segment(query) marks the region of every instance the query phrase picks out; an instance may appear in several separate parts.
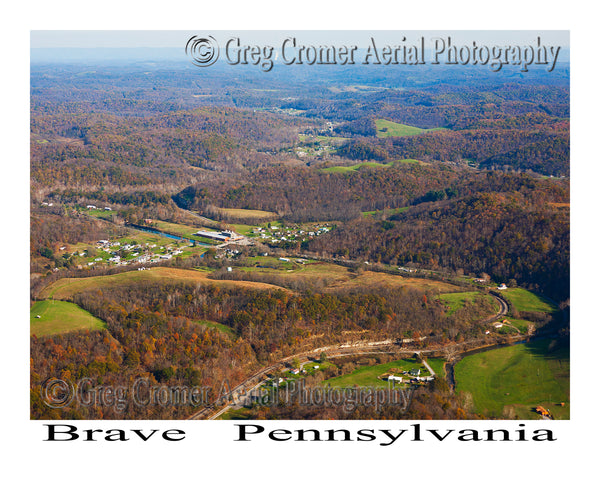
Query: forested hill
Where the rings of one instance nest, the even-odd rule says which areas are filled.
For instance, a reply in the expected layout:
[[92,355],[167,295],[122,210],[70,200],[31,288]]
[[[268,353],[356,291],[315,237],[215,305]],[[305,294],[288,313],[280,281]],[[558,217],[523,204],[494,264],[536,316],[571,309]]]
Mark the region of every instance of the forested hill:
[[552,76],[537,69],[525,75],[508,70],[494,74],[468,68],[414,71],[402,69],[288,69],[268,75],[242,68],[234,78],[226,67],[211,70],[198,82],[198,72],[189,66],[158,63],[154,65],[71,65],[33,64],[31,87],[31,170],[33,199],[68,205],[103,202],[119,212],[120,217],[135,223],[149,217],[173,221],[183,207],[206,215],[220,208],[265,210],[288,222],[341,221],[332,236],[303,244],[302,249],[342,257],[490,274],[499,281],[511,278],[561,299],[568,297],[568,257],[570,122],[569,70],[563,64]]

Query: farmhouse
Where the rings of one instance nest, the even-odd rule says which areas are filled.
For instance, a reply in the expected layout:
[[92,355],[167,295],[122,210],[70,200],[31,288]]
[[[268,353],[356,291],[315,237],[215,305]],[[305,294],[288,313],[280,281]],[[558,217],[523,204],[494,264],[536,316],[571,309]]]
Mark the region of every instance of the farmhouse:
[[419,369],[411,369],[409,372],[410,375],[413,376],[419,376],[421,372],[421,370]]
[[402,377],[393,375],[389,375],[387,379],[388,382],[395,382],[402,383],[403,380]]

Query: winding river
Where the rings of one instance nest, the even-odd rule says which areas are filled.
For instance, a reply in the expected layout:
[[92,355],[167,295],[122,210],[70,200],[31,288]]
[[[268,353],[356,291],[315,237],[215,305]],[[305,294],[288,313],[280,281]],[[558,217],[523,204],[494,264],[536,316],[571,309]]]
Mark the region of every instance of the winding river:
[[149,233],[157,234],[168,238],[173,239],[180,241],[190,242],[197,246],[204,246],[208,247],[215,246],[209,244],[203,243],[194,239],[185,238],[183,237],[168,233],[162,231],[151,227],[147,227],[130,223],[126,223],[126,227],[142,231]]

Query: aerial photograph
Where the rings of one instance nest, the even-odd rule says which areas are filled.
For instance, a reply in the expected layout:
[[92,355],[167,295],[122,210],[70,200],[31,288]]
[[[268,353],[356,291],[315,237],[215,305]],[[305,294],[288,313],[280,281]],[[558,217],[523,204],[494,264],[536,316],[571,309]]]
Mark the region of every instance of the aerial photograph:
[[[570,420],[570,40],[569,31],[223,31],[32,31],[30,52],[29,417],[36,420]],[[140,49],[138,39],[163,39]]]

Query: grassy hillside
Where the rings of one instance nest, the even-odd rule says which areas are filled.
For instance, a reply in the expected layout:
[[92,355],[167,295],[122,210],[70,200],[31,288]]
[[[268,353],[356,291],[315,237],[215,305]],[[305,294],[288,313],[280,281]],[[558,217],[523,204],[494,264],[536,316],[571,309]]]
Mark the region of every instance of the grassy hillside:
[[518,288],[510,288],[502,292],[502,295],[507,298],[518,311],[527,312],[540,312],[553,313],[558,309],[549,301],[534,293],[524,289]]
[[30,334],[35,335],[39,337],[49,335],[87,329],[92,330],[105,328],[105,323],[77,305],[69,302],[52,300],[46,300],[33,303],[30,312]]
[[380,163],[376,162],[365,162],[349,166],[334,166],[321,169],[320,171],[330,173],[349,173],[354,172],[360,169],[367,168],[385,168],[389,166],[389,164]]
[[41,298],[70,299],[76,293],[89,289],[94,289],[136,283],[138,284],[149,281],[182,282],[209,284],[215,284],[225,287],[242,287],[258,289],[279,288],[273,285],[256,282],[223,280],[208,279],[208,272],[164,267],[154,267],[143,271],[132,271],[111,275],[82,278],[63,278],[44,288],[40,294]]
[[433,279],[410,277],[406,277],[379,272],[367,271],[356,273],[343,266],[322,262],[311,262],[301,265],[294,262],[283,262],[271,257],[249,257],[246,266],[234,267],[232,271],[238,270],[256,275],[265,277],[265,282],[269,281],[269,277],[275,275],[292,279],[298,279],[312,281],[323,280],[327,286],[323,287],[323,291],[341,290],[358,286],[369,287],[383,286],[388,287],[412,287],[426,291],[445,292],[455,292],[460,288],[454,285]]
[[[568,347],[556,348],[555,341],[548,339],[542,339],[533,342],[501,348],[468,356],[456,364],[455,369],[456,390],[466,395],[474,412],[493,417],[528,419],[540,418],[533,409],[540,404],[550,411],[558,419],[569,419],[569,380],[570,364]],[[559,406],[564,401],[565,406]]]
[[451,315],[458,310],[474,302],[476,298],[485,297],[492,305],[495,303],[493,299],[484,293],[477,291],[472,291],[468,292],[448,293],[440,295],[440,298],[447,308],[447,315]]

